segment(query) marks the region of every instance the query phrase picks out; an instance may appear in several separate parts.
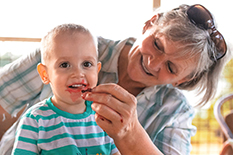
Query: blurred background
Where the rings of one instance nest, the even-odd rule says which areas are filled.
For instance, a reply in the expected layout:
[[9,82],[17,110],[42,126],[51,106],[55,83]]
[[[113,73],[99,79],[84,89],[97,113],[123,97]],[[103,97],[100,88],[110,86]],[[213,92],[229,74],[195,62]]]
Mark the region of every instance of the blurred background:
[[[233,42],[232,28],[233,22],[231,18],[233,11],[229,0],[143,0],[61,0],[0,0],[0,68],[16,59],[22,55],[35,50],[40,47],[40,38],[44,36],[47,32],[57,25],[65,23],[75,23],[85,25],[97,35],[116,40],[128,37],[137,37],[142,30],[145,21],[149,19],[157,11],[166,11],[177,7],[182,4],[201,4],[208,8],[214,16],[217,27],[231,47]],[[193,150],[191,155],[217,155],[222,148],[223,142],[223,135],[219,125],[214,116],[213,111],[213,106],[219,98],[232,92],[233,92],[233,80],[232,76],[233,72],[233,63],[231,60],[227,65],[223,73],[216,98],[201,109],[196,109],[196,115],[193,123],[197,128],[197,133],[192,139]],[[186,93],[192,105],[196,103],[198,99],[191,93]],[[233,103],[229,103],[229,107],[225,109],[230,109]]]

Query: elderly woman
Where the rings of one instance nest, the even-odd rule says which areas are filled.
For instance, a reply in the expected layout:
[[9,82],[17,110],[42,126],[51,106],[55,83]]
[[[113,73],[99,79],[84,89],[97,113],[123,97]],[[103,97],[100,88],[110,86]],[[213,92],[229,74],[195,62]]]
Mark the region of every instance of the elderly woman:
[[[113,41],[98,37],[99,49],[99,59],[102,63],[102,69],[99,75],[99,85],[90,92],[85,92],[82,97],[87,100],[94,101],[92,105],[93,110],[96,111],[96,120],[99,126],[109,134],[114,140],[116,145],[121,153],[127,155],[178,154],[189,154],[191,150],[190,138],[195,134],[196,129],[191,123],[194,116],[194,111],[191,105],[189,105],[185,97],[179,89],[190,90],[197,89],[204,94],[203,100],[197,105],[203,105],[211,99],[215,93],[221,71],[224,65],[227,49],[225,41],[223,37],[216,28],[213,22],[213,18],[208,10],[204,7],[200,5],[187,6],[183,5],[166,13],[161,13],[154,16],[146,22],[142,32],[142,36],[137,39],[131,38],[121,41]],[[9,113],[13,113],[28,103],[32,104],[51,95],[51,88],[42,84],[36,71],[36,66],[40,61],[40,51],[37,50],[29,55],[20,59],[5,67],[1,73],[0,103]],[[14,138],[10,134],[14,132],[14,128],[10,128],[12,132],[8,132],[3,138],[0,151],[9,152],[11,148],[4,147],[5,144]]]

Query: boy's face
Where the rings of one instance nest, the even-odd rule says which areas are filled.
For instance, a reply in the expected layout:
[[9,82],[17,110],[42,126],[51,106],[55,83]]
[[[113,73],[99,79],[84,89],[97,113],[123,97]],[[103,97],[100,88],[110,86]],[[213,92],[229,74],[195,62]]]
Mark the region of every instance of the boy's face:
[[95,87],[97,83],[98,73],[102,65],[98,61],[97,50],[93,39],[90,34],[76,33],[74,34],[61,34],[55,37],[52,42],[49,50],[50,58],[46,62],[45,68],[46,72],[47,79],[48,79],[47,83],[50,83],[56,102],[63,102],[76,103],[83,102],[81,95],[81,91],[86,89]]

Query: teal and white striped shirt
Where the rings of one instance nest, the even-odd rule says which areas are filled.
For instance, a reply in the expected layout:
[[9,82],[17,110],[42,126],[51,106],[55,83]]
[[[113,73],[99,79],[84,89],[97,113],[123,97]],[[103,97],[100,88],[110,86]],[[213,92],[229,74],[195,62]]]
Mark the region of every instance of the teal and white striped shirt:
[[71,114],[67,112],[61,110],[54,106],[50,98],[31,107],[22,117],[19,123],[18,129],[17,129],[15,142],[12,154],[17,155],[32,155],[36,154],[47,155],[51,154],[60,155],[101,155],[108,155],[116,153],[118,151],[116,147],[112,138],[111,138],[96,124],[94,116],[95,112],[91,108],[91,103],[93,102],[87,101],[85,102],[86,106],[86,111],[81,114]]
[[[188,104],[184,95],[177,89],[170,85],[162,85],[160,86],[156,86],[145,88],[137,97],[137,105],[138,117],[140,122],[156,146],[166,155],[170,154],[173,155],[179,154],[188,155],[191,151],[191,136],[195,136],[196,128],[192,124],[192,120],[194,116],[194,109]],[[35,103],[51,96],[51,88],[47,85],[43,85],[36,70],[36,66],[40,61],[40,51],[37,50],[7,66],[2,69],[0,73],[0,103],[10,114],[16,112],[27,103],[31,105],[35,104]],[[102,68],[99,74],[99,83],[110,83],[108,82],[117,83],[118,81],[118,74],[117,69],[118,63],[118,59],[121,49],[123,49],[126,44],[133,44],[135,39],[131,38],[121,41],[116,41],[105,39],[99,36],[98,41],[99,60],[102,62]],[[0,151],[6,151],[7,146],[0,145]],[[8,138],[4,139],[8,145],[12,135],[8,135]],[[11,132],[12,134],[15,130],[13,127]]]

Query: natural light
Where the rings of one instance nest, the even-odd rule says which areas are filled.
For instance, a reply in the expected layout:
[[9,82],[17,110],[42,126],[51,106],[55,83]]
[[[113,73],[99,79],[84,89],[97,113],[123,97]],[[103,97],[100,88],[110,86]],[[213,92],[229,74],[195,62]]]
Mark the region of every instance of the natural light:
[[[233,19],[232,21],[233,10],[231,5],[232,1],[228,0],[160,0],[160,8],[158,9],[153,8],[153,2],[158,0],[0,0],[0,20],[1,24],[0,29],[0,37],[25,38],[41,38],[54,27],[60,24],[69,23],[74,23],[84,25],[93,31],[96,35],[115,40],[122,39],[129,37],[136,37],[141,34],[145,21],[152,17],[156,13],[153,11],[166,11],[177,7],[182,4],[187,4],[191,5],[196,4],[201,4],[207,8],[213,15],[218,29],[223,35],[230,48],[232,49],[233,38],[232,31]],[[213,111],[208,112],[204,111],[203,113],[199,113],[196,122],[200,123],[198,127],[197,136],[197,140],[192,139],[193,151],[198,151],[202,154],[207,154],[200,151],[204,150],[204,151],[208,150],[211,155],[217,155],[222,145],[222,138],[219,134],[220,129],[214,117],[212,118],[215,125],[211,127],[209,119],[207,121],[207,117],[213,117]],[[0,41],[0,68],[22,55],[29,53],[40,47],[40,42]],[[225,78],[222,78],[219,84],[218,91],[216,97],[220,97],[220,92],[227,88],[231,85],[226,82]],[[192,93],[184,92],[191,104],[195,104],[200,100]],[[209,102],[203,109],[212,109],[210,107],[212,103]],[[218,139],[219,143],[212,141],[211,137]],[[206,143],[205,138],[210,141]],[[195,152],[191,155],[197,155]],[[213,150],[213,153],[209,150]],[[195,123],[195,118],[193,122]],[[212,128],[214,127],[219,129]]]
[[[112,39],[120,39],[128,37],[137,37],[141,32],[144,22],[152,16],[156,12],[153,12],[153,0],[35,0],[4,0],[0,2],[1,25],[0,30],[0,37],[12,37],[35,38],[40,38],[51,29],[57,25],[65,23],[77,23],[88,27],[97,35]],[[195,4],[200,3],[209,9],[213,14],[217,22],[218,29],[219,29],[229,43],[233,41],[233,38],[230,32],[232,24],[231,16],[233,13],[230,2],[229,0],[224,0],[220,1],[216,0],[161,0],[161,6],[159,11],[164,11],[172,9],[179,6],[181,4]],[[6,42],[0,41],[0,57],[7,54],[14,58],[34,50],[40,46],[40,42]]]
[[[153,0],[32,0],[4,0],[0,2],[1,25],[0,32],[0,37],[17,37],[36,38],[40,38],[49,30],[59,24],[66,23],[79,23],[88,27],[98,35],[113,39],[119,39],[129,37],[137,37],[140,33],[144,23],[153,13]],[[191,4],[200,3],[207,7],[215,16],[218,22],[217,25],[226,38],[232,40],[229,34],[230,27],[232,22],[231,18],[232,12],[230,1],[224,0],[220,1],[214,0],[174,0],[161,0],[161,6],[162,10],[172,9],[182,4]],[[11,52],[12,54],[19,55],[26,53],[39,47],[39,43],[11,42],[0,42],[0,55],[3,55],[7,52]]]

